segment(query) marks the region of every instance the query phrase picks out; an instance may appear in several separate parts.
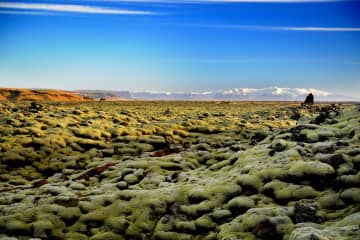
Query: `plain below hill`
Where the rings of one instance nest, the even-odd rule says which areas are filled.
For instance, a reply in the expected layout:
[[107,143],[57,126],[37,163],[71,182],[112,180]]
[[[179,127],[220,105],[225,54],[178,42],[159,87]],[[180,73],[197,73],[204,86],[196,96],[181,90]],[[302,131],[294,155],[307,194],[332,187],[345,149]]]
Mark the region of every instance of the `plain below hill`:
[[61,90],[45,90],[41,89],[41,90],[30,89],[8,88],[0,88],[0,101],[54,101],[65,102],[88,101],[93,99],[85,97],[72,92],[65,91]]
[[131,95],[129,91],[120,91],[102,90],[78,90],[73,92],[82,96],[91,98],[95,100],[115,101],[130,100],[132,99]]

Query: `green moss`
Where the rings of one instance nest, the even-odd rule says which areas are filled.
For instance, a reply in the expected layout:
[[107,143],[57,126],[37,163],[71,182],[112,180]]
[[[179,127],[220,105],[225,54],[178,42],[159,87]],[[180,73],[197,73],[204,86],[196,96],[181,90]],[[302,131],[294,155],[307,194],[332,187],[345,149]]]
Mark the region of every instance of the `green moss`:
[[192,146],[192,150],[201,151],[206,151],[211,152],[212,150],[210,146],[208,145],[210,144],[205,143],[202,143]]
[[57,214],[66,224],[70,225],[76,221],[81,215],[81,212],[79,208],[77,207],[71,207],[65,208],[65,207],[58,211]]
[[70,233],[66,233],[64,238],[67,240],[88,240],[88,236],[84,234],[73,232],[68,232]]
[[137,176],[134,174],[129,174],[125,176],[124,179],[127,183],[131,184],[135,184],[139,182],[139,180],[138,176]]
[[124,233],[129,225],[129,221],[124,217],[126,216],[121,216],[117,217],[111,217],[106,219],[105,222],[105,226],[110,230],[116,233]]
[[339,227],[352,226],[350,225],[360,226],[360,212],[356,212],[358,213],[355,213],[346,217],[340,221],[336,223],[336,226]]
[[86,225],[93,226],[100,226],[104,223],[105,217],[106,217],[104,212],[100,210],[96,210],[81,216],[80,218],[80,222],[82,222],[86,224]]
[[289,240],[309,240],[313,239],[328,240],[326,239],[333,240],[352,240],[358,238],[359,230],[360,232],[360,227],[358,226],[346,226],[344,227],[331,227],[324,229],[316,229],[312,227],[304,227],[295,229],[291,234],[289,238]]
[[318,200],[318,202],[321,208],[328,209],[336,209],[340,208],[345,207],[345,205],[344,201],[340,198],[340,194],[336,193],[330,193],[320,197]]
[[34,237],[55,239],[60,238],[60,239],[64,237],[64,235],[63,231],[65,227],[65,224],[61,221],[56,216],[49,214],[38,215],[38,220],[32,223],[33,235]]
[[209,199],[209,193],[202,188],[198,189],[194,189],[190,190],[188,197],[189,201],[189,202],[194,203],[198,203]]
[[88,150],[89,149],[94,148],[103,149],[104,149],[108,146],[105,143],[98,141],[90,139],[82,139],[80,138],[76,140],[76,143],[81,147]]
[[261,179],[258,176],[254,175],[243,174],[238,177],[237,176],[236,182],[243,188],[247,188],[250,190],[255,190],[259,192],[261,192],[262,191],[263,183]]
[[344,175],[339,177],[339,182],[345,185],[346,186],[360,186],[360,172],[356,173],[358,174],[352,175]]
[[304,137],[305,136],[306,141],[310,143],[314,143],[318,141],[319,140],[319,136],[317,132],[313,130],[305,129],[301,131],[301,133]]
[[98,130],[99,129],[89,128],[82,127],[80,128],[73,128],[72,130],[75,136],[92,139],[95,140],[100,140],[102,137],[102,131]]
[[246,213],[242,219],[241,223],[240,227],[241,226],[239,230],[246,231],[250,231],[256,227],[256,226],[262,222],[265,222],[268,218],[268,216],[264,214],[262,214],[256,211],[254,211]]
[[358,188],[351,188],[349,189],[348,189],[342,192],[340,195],[341,198],[347,201],[350,201],[359,203],[360,201],[360,189]]
[[333,174],[335,172],[333,168],[333,167],[328,164],[316,161],[311,161],[307,162],[301,161],[297,162],[291,166],[288,172],[290,175],[298,177],[311,176],[325,176]]
[[180,207],[180,211],[188,215],[192,216],[197,217],[205,213],[211,212],[214,207],[216,206],[216,202],[215,201],[211,201],[207,200],[202,202],[198,204],[185,205],[181,205]]
[[103,232],[99,233],[91,237],[90,240],[122,240],[126,239],[122,236],[111,232]]
[[209,187],[208,192],[213,196],[212,199],[213,199],[220,202],[226,201],[225,200],[238,195],[241,193],[242,189],[240,186],[235,183],[231,182],[226,182],[228,183],[217,184],[213,186]]
[[277,200],[294,200],[306,198],[313,198],[317,196],[319,194],[310,186],[306,186],[291,184],[287,183],[276,180],[266,184],[264,187],[264,191],[272,193]]
[[195,224],[198,229],[207,230],[212,229],[216,226],[213,222],[210,216],[206,215],[204,215],[199,218],[198,217],[195,221]]
[[154,148],[151,144],[145,143],[139,143],[134,146],[138,149],[139,152],[150,152],[154,150]]
[[255,201],[248,197],[241,196],[232,199],[226,204],[227,208],[233,211],[239,210],[243,209],[242,210],[251,208],[255,207]]
[[198,229],[197,228],[195,224],[195,221],[177,221],[176,223],[175,221],[175,226],[176,230],[184,232],[194,232]]
[[159,231],[154,233],[154,239],[159,240],[191,240],[192,238],[192,236],[187,234],[173,232]]
[[26,223],[22,221],[16,220],[11,220],[6,223],[6,228],[9,233],[19,235],[26,235],[30,233],[31,231],[31,225]]
[[41,188],[40,189],[42,193],[46,194],[50,194],[55,196],[60,195],[64,194],[62,193],[67,193],[68,191],[66,187],[61,186],[57,186],[47,185],[48,184],[41,186]]
[[214,134],[219,133],[223,131],[223,129],[217,128],[210,126],[195,126],[187,130],[190,132],[194,132],[208,134]]
[[115,149],[115,153],[119,155],[137,155],[139,153],[138,149],[136,149],[128,147],[125,147],[121,148],[117,148]]
[[267,167],[263,168],[259,169],[261,170],[253,171],[255,176],[258,178],[259,178],[264,181],[268,181],[274,179],[284,178],[287,174],[286,172],[283,168],[275,167]]
[[217,238],[217,233],[215,232],[210,232],[209,235],[208,233],[204,239],[205,240],[216,240]]
[[62,148],[64,148],[68,145],[67,144],[63,137],[59,136],[52,136],[49,140],[49,141],[51,144],[55,144]]
[[[359,133],[357,127],[360,117],[358,109],[348,111],[351,105],[342,105],[346,109],[333,119],[339,124],[306,125],[318,112],[318,106],[309,109],[283,103],[211,102],[152,102],[130,101],[113,103],[98,102],[75,105],[44,104],[44,111],[37,113],[19,114],[11,111],[18,104],[0,103],[0,122],[5,123],[9,118],[20,120],[12,126],[0,124],[0,190],[2,195],[0,207],[0,216],[0,232],[21,239],[20,233],[34,237],[34,232],[43,239],[217,239],[228,240],[289,239],[294,227],[315,226],[323,229],[342,221],[341,227],[357,223],[357,217],[346,217],[359,211],[357,204],[360,156],[357,149]],[[292,224],[299,216],[299,210],[295,202],[304,198],[311,198],[310,202],[320,209],[315,213],[321,215],[326,222],[316,225]],[[7,163],[2,157],[8,152],[15,153],[24,159],[13,165]],[[301,112],[300,125],[290,128],[294,121],[288,121],[294,110]],[[77,184],[71,181],[91,169],[91,176]],[[36,188],[35,180],[46,179],[48,183]],[[154,157],[155,150],[164,150],[165,156]],[[114,165],[104,171],[102,167],[109,163]],[[168,107],[174,114],[163,115]],[[314,235],[332,239],[328,235]],[[23,187],[17,184],[30,184]]]
[[285,150],[287,147],[287,142],[285,140],[281,139],[277,139],[273,141],[270,146],[273,150],[279,152]]
[[7,151],[9,152],[1,153],[0,158],[1,159],[0,162],[4,164],[11,165],[17,165],[25,163],[25,158],[18,153],[13,151]]
[[291,219],[287,216],[276,216],[269,218],[269,222],[275,229],[276,233],[282,236],[288,237],[289,233],[290,234],[294,227],[294,224],[293,224]]
[[211,215],[214,219],[219,220],[227,218],[231,216],[232,214],[229,210],[225,209],[218,209],[220,210],[215,210]]
[[331,153],[335,151],[336,147],[336,145],[332,142],[316,142],[312,147],[313,152],[316,153]]
[[28,127],[27,129],[32,136],[41,137],[44,135],[44,130],[43,132],[40,128],[36,127]]

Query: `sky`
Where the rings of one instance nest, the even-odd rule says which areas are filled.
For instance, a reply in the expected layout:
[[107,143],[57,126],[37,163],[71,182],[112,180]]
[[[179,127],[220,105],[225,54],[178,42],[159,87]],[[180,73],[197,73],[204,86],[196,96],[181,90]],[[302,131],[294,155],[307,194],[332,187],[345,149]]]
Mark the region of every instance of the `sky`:
[[89,89],[143,91],[210,91],[243,87],[260,88],[272,86],[287,87],[316,88],[334,93],[357,97],[360,91],[360,0],[172,0],[79,0],[75,1],[45,0],[8,0],[4,1],[0,0],[0,87],[49,88],[70,90]]

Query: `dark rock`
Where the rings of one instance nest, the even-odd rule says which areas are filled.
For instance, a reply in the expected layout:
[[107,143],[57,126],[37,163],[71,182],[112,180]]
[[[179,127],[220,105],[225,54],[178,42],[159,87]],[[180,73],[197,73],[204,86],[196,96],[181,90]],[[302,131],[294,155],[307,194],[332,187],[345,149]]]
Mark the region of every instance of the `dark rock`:
[[349,146],[349,143],[347,141],[343,140],[340,140],[336,142],[336,146],[340,147],[344,147]]
[[165,110],[163,114],[166,115],[172,115],[173,113],[169,108]]
[[336,121],[332,121],[332,117],[335,115],[336,117],[339,113],[338,108],[336,105],[332,104],[333,105],[323,107],[320,109],[320,113],[319,114],[315,119],[311,121],[311,123],[318,124],[319,124],[323,123],[329,119],[329,122],[332,124],[336,123]]
[[199,118],[199,119],[203,119],[209,117],[209,113],[204,113],[200,115]]
[[349,150],[347,153],[348,155],[354,157],[360,154],[360,148],[356,148]]
[[312,146],[313,152],[314,153],[325,153],[323,154],[329,153],[333,153],[336,149],[336,145],[334,143],[330,142],[318,142]]
[[36,111],[40,111],[43,110],[43,106],[40,104],[36,102],[31,102],[30,105],[29,109],[32,110]]
[[325,162],[329,164],[335,168],[336,168],[341,164],[347,162],[347,157],[343,154],[334,154],[329,157],[329,158],[324,160],[324,162]]
[[307,129],[314,130],[318,128],[319,128],[319,126],[312,124],[306,124],[302,125],[296,125],[296,126],[291,128],[290,131],[292,135],[291,138],[292,141],[303,142],[307,142],[307,138],[306,135],[301,132],[303,129]]
[[317,206],[313,203],[303,200],[301,200],[295,203],[294,222],[297,223],[306,222],[321,223],[323,219],[321,217],[317,216]]
[[299,120],[301,116],[299,112],[298,111],[294,111],[292,115],[291,114],[290,119],[295,120]]
[[276,151],[274,150],[270,150],[268,154],[270,157],[271,155],[271,157],[275,155]]
[[57,198],[54,200],[54,204],[55,203],[59,205],[61,205],[65,207],[76,207],[78,205],[79,201],[79,199],[75,198]]
[[299,145],[295,147],[295,149],[301,156],[305,156],[308,157],[312,156],[312,152],[308,149],[304,148],[302,145],[298,144]]
[[310,122],[314,124],[319,124],[324,123],[326,119],[328,116],[328,114],[324,112],[320,112],[320,113],[315,119]]
[[287,145],[286,141],[282,139],[276,139],[278,140],[274,140],[271,145],[270,148],[275,151],[278,152],[280,152],[286,149]]
[[258,238],[265,240],[282,240],[283,238],[283,236],[278,233],[277,233],[276,229],[276,225],[275,227],[268,219],[258,224],[252,231]]
[[259,131],[258,132],[254,132],[256,133],[251,137],[251,144],[256,144],[256,143],[261,141],[265,139],[267,136],[267,134],[263,132]]
[[306,98],[304,102],[304,104],[306,104],[310,105],[314,104],[314,97],[312,93],[309,93],[309,94]]

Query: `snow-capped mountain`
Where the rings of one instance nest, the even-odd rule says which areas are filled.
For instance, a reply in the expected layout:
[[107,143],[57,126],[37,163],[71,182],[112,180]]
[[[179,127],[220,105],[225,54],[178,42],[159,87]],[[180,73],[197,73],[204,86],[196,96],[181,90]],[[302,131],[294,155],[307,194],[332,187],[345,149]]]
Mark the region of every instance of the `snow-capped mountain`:
[[131,92],[130,95],[131,95],[133,99],[152,100],[209,100],[214,99],[214,93],[212,92],[161,92],[147,91],[145,92]]
[[276,87],[260,88],[236,88],[227,90],[211,92],[154,92],[150,91],[142,92],[130,92],[132,99],[152,100],[243,100],[266,101],[303,101],[310,92],[315,96],[315,101],[360,101],[360,99],[346,96],[333,94],[329,92],[321,90],[309,88],[283,88],[274,86]]

